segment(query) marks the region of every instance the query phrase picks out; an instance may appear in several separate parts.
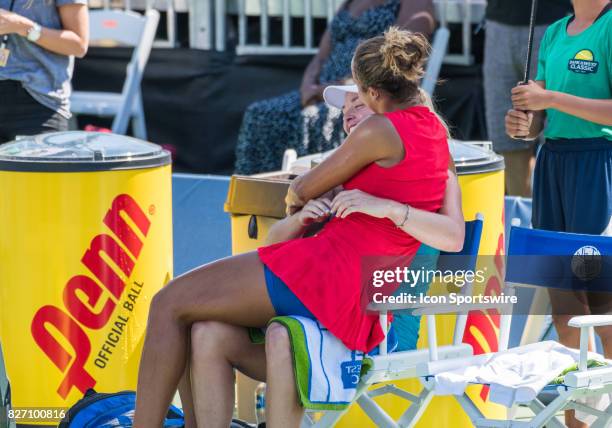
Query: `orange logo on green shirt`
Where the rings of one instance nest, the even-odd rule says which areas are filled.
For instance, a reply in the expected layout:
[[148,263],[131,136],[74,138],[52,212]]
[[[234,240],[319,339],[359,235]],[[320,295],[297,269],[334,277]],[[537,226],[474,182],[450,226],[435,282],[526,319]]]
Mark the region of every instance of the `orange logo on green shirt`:
[[587,74],[596,73],[598,69],[599,62],[595,61],[594,55],[592,51],[587,49],[583,49],[575,54],[574,58],[570,59],[568,63],[568,70],[578,73]]

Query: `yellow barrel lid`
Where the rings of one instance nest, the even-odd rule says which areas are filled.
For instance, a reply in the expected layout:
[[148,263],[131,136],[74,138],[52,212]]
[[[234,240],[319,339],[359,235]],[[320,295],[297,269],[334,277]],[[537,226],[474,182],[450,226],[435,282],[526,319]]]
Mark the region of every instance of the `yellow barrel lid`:
[[171,160],[170,153],[157,145],[131,137],[109,133],[78,131],[65,131],[18,138],[17,140],[0,145],[0,170],[8,171],[49,172],[79,172],[150,168],[169,164]]
[[457,170],[457,175],[476,174],[504,170],[504,162],[503,157],[492,150],[490,142],[470,142],[454,140],[449,140],[449,148]]

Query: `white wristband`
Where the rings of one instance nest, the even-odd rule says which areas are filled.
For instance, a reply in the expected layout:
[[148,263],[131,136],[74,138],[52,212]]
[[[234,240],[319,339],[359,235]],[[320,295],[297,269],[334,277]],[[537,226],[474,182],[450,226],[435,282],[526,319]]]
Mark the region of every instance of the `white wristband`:
[[27,31],[27,37],[25,38],[31,42],[35,42],[39,40],[41,36],[42,27],[37,23],[33,23],[32,27]]

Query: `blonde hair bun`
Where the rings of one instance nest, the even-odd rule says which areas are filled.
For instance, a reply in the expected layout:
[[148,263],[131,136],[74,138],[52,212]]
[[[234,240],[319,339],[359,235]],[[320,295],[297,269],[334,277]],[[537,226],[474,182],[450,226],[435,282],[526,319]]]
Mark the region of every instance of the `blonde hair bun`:
[[366,40],[360,43],[355,52],[352,63],[353,78],[362,89],[373,88],[383,91],[394,100],[402,102],[411,101],[418,104],[426,105],[439,119],[448,132],[447,126],[438,114],[430,97],[424,90],[419,87],[420,81],[424,74],[424,67],[430,52],[430,45],[426,38],[421,34],[399,29],[398,27],[390,27],[384,34]]
[[374,87],[385,91],[396,100],[406,100],[418,97],[418,88],[420,80],[424,73],[424,65],[428,58],[430,47],[429,43],[423,35],[400,29],[396,27],[390,27],[384,34],[361,42],[357,48],[353,58],[352,67],[354,78],[363,88]]
[[424,65],[429,53],[429,44],[425,37],[420,34],[402,30],[397,27],[390,27],[383,35],[383,41],[379,49],[383,61],[382,66],[387,69],[395,76],[401,76],[410,81],[415,81],[421,78],[424,73]]

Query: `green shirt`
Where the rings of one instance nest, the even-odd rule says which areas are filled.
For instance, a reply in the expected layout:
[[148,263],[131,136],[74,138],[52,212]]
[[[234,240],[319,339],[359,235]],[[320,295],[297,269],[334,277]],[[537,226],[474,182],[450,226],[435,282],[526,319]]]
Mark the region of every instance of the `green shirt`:
[[[589,27],[580,33],[572,36],[567,34],[567,26],[571,17],[566,17],[552,24],[547,30],[541,42],[536,80],[544,81],[547,89],[589,99],[612,99],[612,10],[608,10],[604,15],[600,17]],[[612,128],[572,116],[554,109],[547,109],[547,123],[544,134],[546,138],[556,139],[563,138],[592,138],[605,137],[612,140]]]

